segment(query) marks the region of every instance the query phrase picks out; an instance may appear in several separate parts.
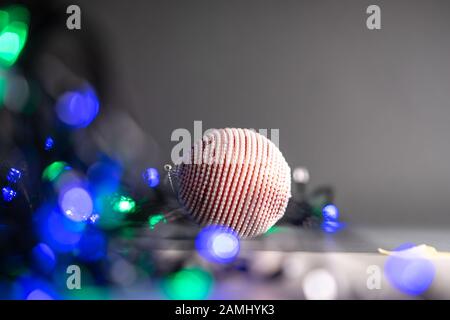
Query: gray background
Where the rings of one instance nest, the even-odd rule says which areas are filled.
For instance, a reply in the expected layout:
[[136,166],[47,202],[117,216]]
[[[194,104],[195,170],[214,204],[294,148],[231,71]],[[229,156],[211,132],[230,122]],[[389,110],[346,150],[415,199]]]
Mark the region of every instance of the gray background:
[[[83,14],[93,22],[108,48],[116,90],[125,97],[122,108],[131,109],[138,122],[159,145],[159,162],[170,161],[170,152],[175,143],[170,141],[171,132],[178,127],[193,130],[193,120],[203,120],[204,128],[223,127],[279,128],[281,149],[291,166],[304,165],[310,169],[313,185],[330,184],[336,187],[338,203],[344,219],[355,224],[445,225],[450,222],[450,22],[450,2],[445,0],[337,1],[194,0],[128,1],[87,0],[79,1]],[[382,31],[369,31],[366,27],[366,7],[371,4],[379,4],[382,10]]]

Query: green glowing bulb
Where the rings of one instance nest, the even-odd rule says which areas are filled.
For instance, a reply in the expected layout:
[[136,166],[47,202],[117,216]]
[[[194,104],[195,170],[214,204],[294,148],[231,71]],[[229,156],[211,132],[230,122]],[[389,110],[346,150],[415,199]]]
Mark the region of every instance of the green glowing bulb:
[[134,212],[136,205],[135,201],[130,197],[125,196],[120,196],[118,199],[114,199],[113,206],[113,210],[117,212],[124,213],[129,213]]
[[149,220],[149,226],[152,231],[156,226],[158,224],[162,222],[163,223],[167,223],[167,221],[163,214],[159,214],[149,217],[148,222]]
[[213,278],[211,274],[200,268],[191,268],[183,269],[168,277],[164,283],[164,291],[170,299],[179,300],[198,300],[205,299],[208,297],[213,285]]
[[20,46],[20,39],[18,33],[12,32],[7,31],[2,33],[0,36],[0,58],[5,65],[8,66],[12,65],[15,61],[17,59]]
[[58,162],[54,162],[45,168],[42,174],[42,180],[52,182],[56,179],[66,170],[69,168],[68,164],[62,161],[56,161]]
[[27,9],[21,6],[14,6],[1,11],[0,12],[0,65],[6,67],[10,67],[16,62],[26,43],[28,37],[29,23],[28,25],[29,17],[29,13]]

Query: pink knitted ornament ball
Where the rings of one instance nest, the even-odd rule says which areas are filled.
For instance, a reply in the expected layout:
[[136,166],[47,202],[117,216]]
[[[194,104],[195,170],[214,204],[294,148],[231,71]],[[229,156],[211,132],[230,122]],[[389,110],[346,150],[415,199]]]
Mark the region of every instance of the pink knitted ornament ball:
[[187,212],[201,225],[215,224],[232,228],[240,237],[253,237],[264,233],[282,217],[286,209],[291,193],[290,169],[279,149],[268,139],[252,130],[244,129],[227,128],[213,130],[206,134],[201,141],[196,142],[189,157],[179,165],[176,171],[179,183],[179,200]]

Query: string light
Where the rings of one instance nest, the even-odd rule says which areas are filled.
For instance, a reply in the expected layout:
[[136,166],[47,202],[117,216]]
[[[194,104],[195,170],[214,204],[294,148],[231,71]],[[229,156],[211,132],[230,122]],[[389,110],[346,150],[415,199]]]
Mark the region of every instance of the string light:
[[11,187],[3,187],[2,190],[2,195],[5,202],[10,202],[16,197],[17,193],[18,192],[14,191]]
[[42,174],[42,178],[44,181],[53,182],[65,171],[70,169],[69,165],[65,162],[61,161],[56,161],[51,164],[45,168]]
[[149,226],[150,230],[154,230],[157,224],[162,223],[167,223],[167,221],[164,215],[162,214],[158,214],[156,215],[150,216],[148,220],[149,224]]
[[122,195],[118,197],[116,197],[113,201],[113,210],[117,212],[124,213],[130,213],[134,212],[136,205],[135,201],[131,198],[131,197]]
[[52,137],[47,137],[45,143],[44,148],[47,152],[48,151],[52,149],[54,145],[54,141]]
[[24,6],[11,6],[4,10],[0,10],[0,31],[0,64],[4,67],[11,67],[16,61],[20,55],[26,43],[28,36],[28,31],[29,27],[28,23],[29,17],[29,12]]
[[208,261],[216,263],[229,263],[235,260],[240,250],[239,236],[234,231],[229,228],[218,226],[207,226],[198,235],[195,242],[198,253]]
[[339,222],[339,211],[337,207],[333,204],[326,204],[322,209],[322,215],[323,221],[321,225],[321,228],[324,232],[329,233],[336,233],[342,229],[344,228],[345,224]]
[[147,168],[143,173],[143,178],[149,187],[153,188],[159,185],[160,179],[159,173],[157,169],[153,168]]
[[56,112],[60,120],[64,123],[74,128],[83,128],[88,126],[96,117],[99,111],[99,101],[94,91],[90,86],[82,90],[66,92],[58,100],[56,106]]
[[344,228],[345,226],[344,224],[339,222],[340,221],[333,221],[327,220],[322,222],[321,227],[322,230],[327,233],[336,233]]
[[74,187],[67,190],[60,195],[60,199],[59,203],[62,210],[68,218],[74,221],[78,222],[87,220],[91,215],[93,211],[93,201],[88,191],[83,188],[79,187]]
[[329,221],[337,221],[339,218],[339,211],[337,207],[333,204],[327,204],[329,205],[324,206],[322,210],[323,218],[324,220]]
[[91,224],[95,224],[100,217],[99,214],[93,214],[89,217],[89,221]]
[[435,277],[436,269],[432,261],[426,258],[425,254],[416,249],[416,247],[412,244],[408,243],[402,245],[395,249],[393,253],[388,258],[384,266],[384,272],[390,284],[402,293],[414,296],[420,295],[429,289]]
[[309,182],[310,178],[309,172],[306,167],[295,167],[293,171],[293,179],[295,183],[306,184]]
[[10,169],[7,175],[7,180],[11,183],[17,183],[20,179],[22,175],[21,171],[15,168],[10,168]]
[[52,296],[44,291],[40,289],[36,289],[32,291],[27,295],[26,300],[54,300]]

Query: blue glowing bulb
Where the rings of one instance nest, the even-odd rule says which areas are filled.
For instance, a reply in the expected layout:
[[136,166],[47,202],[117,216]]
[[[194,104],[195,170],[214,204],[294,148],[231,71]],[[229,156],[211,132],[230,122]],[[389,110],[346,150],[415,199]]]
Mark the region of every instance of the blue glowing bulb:
[[67,190],[60,195],[60,206],[62,210],[68,218],[74,221],[78,222],[85,221],[92,215],[94,207],[93,201],[89,193],[84,189],[80,187],[74,187]]
[[325,221],[337,221],[339,218],[339,212],[338,208],[334,205],[333,204],[329,204],[325,206],[324,206],[322,210],[323,217]]
[[40,289],[36,289],[32,291],[27,295],[26,300],[54,300],[52,296],[46,292]]
[[53,148],[54,144],[54,142],[53,138],[49,137],[47,137],[47,140],[46,138],[44,149],[47,151],[51,150]]
[[143,174],[143,178],[149,187],[153,188],[159,185],[160,179],[159,173],[157,169],[153,168],[147,168],[144,172]]
[[322,232],[323,231],[327,233],[336,233],[344,228],[344,224],[341,223],[337,221],[325,220],[321,225]]
[[403,293],[409,295],[416,296],[421,294],[428,290],[432,283],[435,277],[436,269],[432,261],[426,258],[426,255],[412,248],[408,249],[411,244],[405,244],[394,250],[393,254],[388,257],[384,266],[384,272],[390,284]]
[[99,101],[94,91],[91,87],[89,87],[83,90],[66,92],[59,98],[56,107],[56,111],[59,119],[64,123],[75,128],[83,128],[88,126],[96,117],[99,111]]
[[199,233],[196,239],[196,247],[199,254],[208,261],[216,263],[229,263],[235,260],[240,250],[240,244],[238,234],[229,228],[218,226],[208,226]]
[[2,189],[2,194],[4,201],[9,202],[11,202],[16,196],[17,194],[18,193],[11,188],[9,187],[5,187],[3,188]]
[[237,238],[233,235],[229,233],[221,233],[214,236],[212,240],[211,247],[212,251],[216,254],[217,257],[224,259],[234,258],[238,251],[239,246],[239,242]]
[[11,183],[17,183],[20,179],[22,175],[21,171],[15,168],[10,168],[10,169],[7,175],[7,180]]

